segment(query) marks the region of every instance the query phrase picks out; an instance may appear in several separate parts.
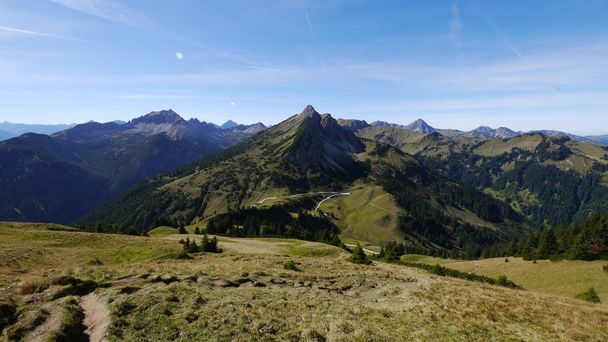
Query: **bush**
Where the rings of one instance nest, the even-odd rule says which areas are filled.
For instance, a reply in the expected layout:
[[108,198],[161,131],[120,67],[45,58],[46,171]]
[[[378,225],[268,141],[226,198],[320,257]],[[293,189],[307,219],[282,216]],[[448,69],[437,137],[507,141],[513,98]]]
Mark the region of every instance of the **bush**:
[[10,301],[0,301],[0,334],[5,327],[9,325],[15,321],[16,317],[17,308],[14,302]]
[[502,286],[515,289],[522,289],[522,287],[516,284],[510,280],[508,280],[506,276],[501,276],[497,279],[481,275],[471,273],[467,273],[444,267],[438,264],[433,265],[421,263],[414,263],[401,261],[397,264],[423,269],[437,275],[441,276],[445,276],[463,279],[485,283],[489,284]]
[[348,260],[354,263],[359,264],[367,264],[365,265],[371,264],[371,262],[363,250],[364,249],[358,243],[357,245],[353,251],[353,254],[349,258]]
[[501,285],[502,286],[508,286],[510,282],[506,276],[504,275],[502,275],[497,278],[497,284]]
[[192,259],[192,258],[188,253],[185,248],[185,244],[184,246],[184,249],[179,252],[175,255],[175,258],[179,260],[185,260]]
[[606,265],[602,267],[605,272],[608,272],[608,265]]
[[[218,241],[216,237],[214,237],[211,239],[208,238],[207,234],[205,234],[199,246],[194,240],[190,240],[189,238],[183,239],[179,241],[183,246],[183,251],[187,253],[197,253],[202,252],[217,253],[221,253],[222,249],[218,245]],[[182,255],[177,256],[179,257],[183,257],[183,252]]]
[[187,232],[185,228],[186,227],[180,226],[178,229],[178,233],[181,234],[187,234]]
[[591,287],[585,291],[580,293],[576,295],[576,298],[579,299],[594,303],[600,303],[600,299],[596,291],[593,287]]
[[103,264],[103,262],[97,257],[95,257],[87,262],[88,265],[93,266],[102,266]]
[[284,263],[283,266],[286,270],[299,271],[301,271],[300,270],[297,265],[293,260],[289,260]]
[[207,234],[205,234],[201,242],[201,249],[203,252],[216,253],[221,253],[222,249],[218,247],[218,241],[216,236],[215,238],[215,236],[211,239],[208,238]]

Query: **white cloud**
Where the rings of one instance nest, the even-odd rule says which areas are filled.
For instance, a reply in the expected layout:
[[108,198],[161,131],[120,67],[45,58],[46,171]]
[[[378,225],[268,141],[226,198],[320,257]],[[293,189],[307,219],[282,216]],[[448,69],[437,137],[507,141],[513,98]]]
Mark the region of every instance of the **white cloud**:
[[175,55],[178,60],[183,60],[184,56],[183,53],[182,53],[178,51]]

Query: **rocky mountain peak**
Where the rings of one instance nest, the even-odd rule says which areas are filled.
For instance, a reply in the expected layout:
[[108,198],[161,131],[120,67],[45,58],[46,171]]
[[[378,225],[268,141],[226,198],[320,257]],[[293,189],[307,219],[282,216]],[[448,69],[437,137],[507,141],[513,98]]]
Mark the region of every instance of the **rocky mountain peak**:
[[405,127],[406,129],[414,131],[422,134],[426,134],[431,133],[436,131],[435,128],[434,128],[427,124],[424,120],[420,119],[417,119]]
[[307,105],[304,109],[299,115],[299,117],[307,117],[320,116],[320,115],[315,109],[312,105]]
[[235,122],[231,120],[228,120],[220,126],[220,128],[225,129],[230,129],[234,128],[238,126],[238,123]]
[[167,124],[185,121],[182,117],[172,110],[170,109],[168,110],[154,111],[147,114],[138,118],[131,120],[132,125],[145,124]]

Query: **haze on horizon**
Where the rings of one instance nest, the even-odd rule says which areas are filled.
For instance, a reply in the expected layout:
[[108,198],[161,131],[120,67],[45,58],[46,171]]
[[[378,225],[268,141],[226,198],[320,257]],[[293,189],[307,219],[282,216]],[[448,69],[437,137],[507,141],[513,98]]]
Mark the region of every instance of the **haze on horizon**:
[[404,125],[420,117],[434,127],[469,130],[481,125],[496,127],[505,126],[515,130],[553,129],[578,134],[608,134],[608,1],[573,1],[497,2],[468,0],[452,1],[320,1],[309,0],[185,2],[160,1],[74,0],[16,1],[0,0],[0,121],[27,123],[62,123],[127,120],[154,110],[171,108],[185,118],[193,117],[220,124],[229,119],[242,123],[276,123],[302,110],[307,103],[336,117],[388,121]]

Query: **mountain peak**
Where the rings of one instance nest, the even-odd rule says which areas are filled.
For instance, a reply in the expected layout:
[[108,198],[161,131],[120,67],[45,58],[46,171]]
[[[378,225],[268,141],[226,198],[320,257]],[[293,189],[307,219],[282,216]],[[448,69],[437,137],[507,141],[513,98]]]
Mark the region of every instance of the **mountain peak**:
[[230,129],[238,126],[238,123],[235,122],[229,119],[229,120],[224,123],[220,126],[220,128],[225,129]]
[[435,128],[434,128],[427,124],[424,120],[420,119],[417,119],[405,127],[406,129],[414,131],[422,134],[426,134],[431,133],[436,131]]
[[304,109],[299,115],[299,116],[306,117],[314,116],[319,114],[312,105],[307,105]]
[[138,118],[132,120],[131,122],[135,125],[142,123],[156,124],[160,124],[173,123],[180,121],[184,121],[184,119],[173,110],[169,109],[169,110],[154,111],[147,114]]

